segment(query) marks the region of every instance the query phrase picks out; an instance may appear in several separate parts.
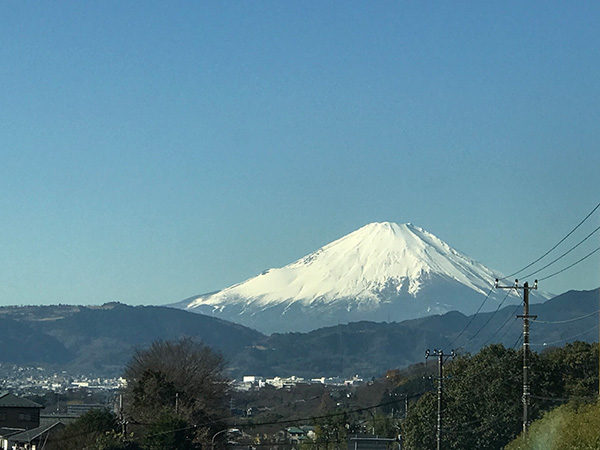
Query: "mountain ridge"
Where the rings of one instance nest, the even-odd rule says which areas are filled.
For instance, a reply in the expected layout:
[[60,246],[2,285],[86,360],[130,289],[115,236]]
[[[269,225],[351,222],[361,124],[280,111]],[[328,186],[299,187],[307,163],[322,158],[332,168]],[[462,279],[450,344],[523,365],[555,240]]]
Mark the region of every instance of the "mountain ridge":
[[[122,304],[108,304],[100,306],[44,306],[0,307],[0,321],[8,332],[0,334],[0,363],[42,365],[76,374],[103,376],[121,375],[124,366],[137,348],[147,347],[156,340],[171,340],[186,336],[201,341],[223,354],[228,362],[227,369],[231,376],[255,375],[268,377],[294,375],[309,378],[320,376],[350,376],[356,374],[366,377],[380,376],[388,370],[423,362],[426,348],[454,349],[460,352],[477,352],[482,346],[499,342],[508,347],[519,347],[523,324],[515,317],[522,312],[522,305],[506,306],[495,311],[468,316],[456,311],[398,322],[361,321],[321,328],[307,333],[277,333],[267,336],[238,324],[177,309],[157,306],[130,306]],[[543,303],[531,305],[530,312],[539,318],[531,322],[530,347],[535,352],[577,340],[598,342],[598,314],[600,288],[590,291],[569,291]]]

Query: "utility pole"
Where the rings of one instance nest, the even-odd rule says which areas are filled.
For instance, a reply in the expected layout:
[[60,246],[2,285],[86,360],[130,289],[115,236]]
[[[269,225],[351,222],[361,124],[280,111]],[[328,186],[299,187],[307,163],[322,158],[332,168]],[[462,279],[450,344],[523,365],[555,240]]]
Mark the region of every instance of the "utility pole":
[[123,403],[123,396],[121,393],[119,396],[119,418],[121,425],[122,440],[123,439],[125,439],[127,430],[126,429],[126,421],[124,416]]
[[432,354],[429,349],[426,352],[426,360],[431,356],[438,356],[438,388],[437,411],[437,434],[436,438],[437,442],[436,450],[441,450],[442,434],[442,412],[443,390],[443,365],[446,359],[450,358],[454,358],[455,354],[453,350],[451,351],[450,355],[444,355],[443,350],[434,349]]
[[523,437],[525,438],[530,424],[529,419],[530,392],[529,373],[529,360],[530,344],[529,339],[530,335],[529,326],[529,319],[536,319],[538,316],[529,314],[529,291],[533,289],[537,290],[538,284],[536,279],[532,288],[526,281],[521,288],[518,284],[518,279],[513,286],[498,286],[499,280],[496,278],[495,287],[505,289],[522,289],[524,294],[523,296],[524,304],[524,314],[516,316],[523,319],[523,385],[522,390],[523,416],[522,421]]

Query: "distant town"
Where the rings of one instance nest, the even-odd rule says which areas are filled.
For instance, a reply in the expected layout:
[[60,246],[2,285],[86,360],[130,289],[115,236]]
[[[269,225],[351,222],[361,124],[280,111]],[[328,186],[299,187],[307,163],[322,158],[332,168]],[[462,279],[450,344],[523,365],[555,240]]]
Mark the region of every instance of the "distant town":
[[[126,380],[121,377],[104,378],[89,375],[71,374],[66,371],[53,371],[44,367],[24,366],[0,363],[0,391],[9,391],[22,396],[36,396],[43,395],[49,392],[62,393],[79,389],[85,389],[95,391],[118,391],[126,386]],[[232,381],[232,388],[241,391],[272,386],[276,388],[289,388],[302,385],[318,384],[332,386],[355,386],[366,382],[359,375],[350,378],[336,377],[322,377],[309,379],[295,376],[266,378],[258,376],[244,376],[240,379]]]

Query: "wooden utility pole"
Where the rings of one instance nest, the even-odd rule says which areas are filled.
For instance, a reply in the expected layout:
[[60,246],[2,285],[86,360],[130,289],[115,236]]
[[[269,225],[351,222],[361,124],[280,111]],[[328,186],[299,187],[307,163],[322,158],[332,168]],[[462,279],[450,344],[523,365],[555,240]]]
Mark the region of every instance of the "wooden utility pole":
[[518,284],[518,279],[513,286],[498,286],[499,279],[496,279],[495,287],[505,289],[523,289],[524,314],[516,316],[523,319],[523,363],[522,367],[523,375],[522,398],[523,408],[523,416],[522,421],[523,437],[525,438],[530,424],[529,419],[529,415],[530,395],[531,395],[529,379],[529,364],[530,344],[529,339],[530,335],[529,326],[529,319],[537,319],[537,315],[529,315],[529,291],[532,289],[537,289],[538,284],[536,279],[532,288],[526,281],[521,288]]

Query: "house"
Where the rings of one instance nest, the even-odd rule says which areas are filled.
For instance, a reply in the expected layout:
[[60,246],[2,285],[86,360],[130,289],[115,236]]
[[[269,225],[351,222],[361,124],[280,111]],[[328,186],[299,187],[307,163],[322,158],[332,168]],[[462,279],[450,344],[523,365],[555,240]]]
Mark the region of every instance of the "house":
[[43,406],[30,400],[18,397],[10,393],[0,393],[0,448],[3,450],[8,450],[12,448],[12,438],[28,430],[36,429],[40,424],[40,412]]
[[53,424],[41,426],[33,429],[25,430],[7,437],[8,438],[3,439],[3,449],[17,449],[38,450],[43,449],[46,443],[52,440],[56,433],[64,429],[65,425],[60,422],[54,422]]
[[306,440],[306,432],[303,430],[299,428],[295,427],[289,427],[285,429],[288,442],[291,444],[299,444]]
[[0,428],[9,428],[26,430],[36,428],[40,425],[40,412],[43,406],[30,400],[18,397],[10,393],[2,393],[0,396]]
[[24,430],[20,429],[16,429],[6,428],[2,427],[1,429],[0,427],[0,449],[5,450],[9,450],[13,447],[9,447],[9,438],[12,436],[22,432]]

